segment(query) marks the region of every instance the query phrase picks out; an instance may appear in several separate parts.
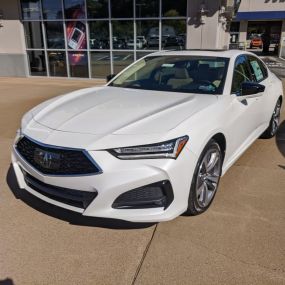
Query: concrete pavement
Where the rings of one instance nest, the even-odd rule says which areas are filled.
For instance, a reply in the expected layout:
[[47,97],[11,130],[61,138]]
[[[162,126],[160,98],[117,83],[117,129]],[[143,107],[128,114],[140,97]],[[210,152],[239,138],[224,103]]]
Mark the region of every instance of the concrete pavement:
[[29,285],[40,284],[64,285],[81,284],[222,284],[285,284],[285,213],[284,209],[285,195],[285,130],[284,111],[282,125],[276,139],[256,141],[235,164],[222,179],[219,190],[211,207],[205,214],[195,217],[180,217],[172,221],[153,225],[138,225],[101,219],[82,218],[76,214],[56,208],[37,199],[18,189],[12,172],[9,168],[11,146],[22,115],[30,108],[44,100],[69,91],[103,83],[89,80],[28,79],[0,78],[0,285]]

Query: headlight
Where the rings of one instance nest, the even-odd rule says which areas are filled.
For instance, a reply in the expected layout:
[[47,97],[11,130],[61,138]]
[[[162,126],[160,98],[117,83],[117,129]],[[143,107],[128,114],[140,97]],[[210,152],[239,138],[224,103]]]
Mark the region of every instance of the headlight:
[[188,136],[184,136],[179,138],[159,143],[146,145],[117,148],[109,150],[110,153],[120,159],[144,159],[165,158],[169,158],[176,159],[182,151],[188,140]]

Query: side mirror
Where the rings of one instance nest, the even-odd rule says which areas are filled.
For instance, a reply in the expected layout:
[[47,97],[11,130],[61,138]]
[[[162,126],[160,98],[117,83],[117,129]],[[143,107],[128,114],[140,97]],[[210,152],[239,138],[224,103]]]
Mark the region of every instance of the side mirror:
[[[241,94],[238,96],[243,96],[256,95],[256,94],[264,92],[265,88],[265,86],[257,83],[249,82],[243,82],[241,88]],[[262,95],[260,94],[256,96],[249,96],[252,97],[256,97]]]
[[116,76],[116,74],[109,74],[111,75],[107,75],[106,79],[107,81],[108,82]]

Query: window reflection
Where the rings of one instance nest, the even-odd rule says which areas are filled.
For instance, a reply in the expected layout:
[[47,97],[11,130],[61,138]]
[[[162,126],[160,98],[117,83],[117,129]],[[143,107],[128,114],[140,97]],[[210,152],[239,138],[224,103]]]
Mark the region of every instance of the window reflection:
[[65,47],[64,37],[63,26],[62,22],[55,22],[51,21],[53,22],[46,22],[46,36],[47,48],[60,49],[64,49]]
[[133,21],[114,21],[112,22],[113,36],[113,49],[134,49],[133,32]]
[[100,77],[104,78],[111,73],[110,68],[110,52],[92,52],[90,53],[91,67],[92,77]]
[[159,17],[159,0],[136,0],[136,16],[137,18],[148,17]]
[[133,62],[134,60],[134,56],[132,52],[113,52],[113,57],[114,73],[116,74],[118,73]]
[[88,77],[88,57],[87,52],[83,52],[70,51],[68,54],[70,70],[70,76],[73,77]]
[[43,40],[41,25],[41,22],[24,22],[24,26],[26,41],[28,49],[29,48],[42,48],[44,47]]
[[49,51],[48,54],[49,70],[50,76],[54,76],[63,77],[67,76],[65,52],[61,51]]
[[62,12],[62,7],[61,0],[52,0],[54,1],[46,0],[42,0],[43,16],[44,19],[62,19],[63,15]]
[[30,73],[31,75],[40,76],[45,76],[47,75],[46,71],[46,67],[45,56],[44,51],[27,51],[29,62],[30,69]]
[[186,16],[187,12],[187,0],[174,0],[176,1],[170,0],[162,0],[162,16],[165,17],[171,17]]
[[114,18],[132,18],[133,16],[133,0],[110,0],[111,2],[111,17]]
[[64,0],[65,14],[65,18],[68,19],[80,19],[85,18],[85,1],[83,0]]
[[67,40],[67,44],[69,49],[85,49],[87,48],[86,35],[86,26],[84,22],[78,21],[75,21],[71,22],[66,22],[66,28]]
[[157,21],[150,21],[142,20],[136,22],[137,36],[137,49],[158,49],[159,47],[159,22]]
[[109,22],[105,21],[91,21],[93,22],[89,22],[89,26],[90,36],[89,35],[90,41],[90,48],[93,49],[108,49],[110,48],[109,31]]
[[136,54],[136,58],[137,60],[151,53],[152,52],[137,52]]
[[87,0],[87,10],[88,18],[107,18],[109,17],[108,8],[108,0]]
[[177,50],[185,49],[186,39],[186,20],[164,20],[166,21],[162,21],[162,38],[161,40],[163,49],[179,49]]
[[41,19],[40,6],[40,0],[21,0],[22,16],[23,19],[26,20],[36,20]]

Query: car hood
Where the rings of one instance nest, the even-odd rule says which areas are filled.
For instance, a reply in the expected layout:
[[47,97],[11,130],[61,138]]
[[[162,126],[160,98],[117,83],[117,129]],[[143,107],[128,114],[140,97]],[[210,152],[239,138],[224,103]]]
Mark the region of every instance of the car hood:
[[162,133],[174,128],[182,122],[197,112],[207,107],[217,101],[217,97],[213,95],[193,94],[145,90],[131,89],[105,86],[107,87],[98,87],[79,90],[53,99],[43,103],[31,111],[32,118],[40,124],[54,130],[68,132],[100,135],[115,134],[139,134]]

